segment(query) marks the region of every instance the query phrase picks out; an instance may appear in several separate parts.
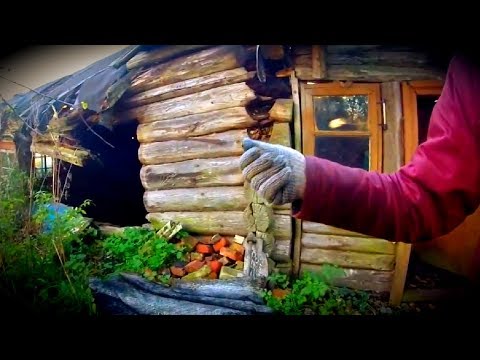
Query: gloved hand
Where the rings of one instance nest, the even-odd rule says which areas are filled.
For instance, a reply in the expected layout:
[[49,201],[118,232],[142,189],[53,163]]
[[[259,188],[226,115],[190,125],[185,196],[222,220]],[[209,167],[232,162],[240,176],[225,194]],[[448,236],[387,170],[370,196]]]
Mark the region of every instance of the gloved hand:
[[248,138],[243,140],[243,147],[245,151],[240,160],[240,165],[244,178],[249,182],[251,187],[260,196],[273,205],[278,205],[290,203],[301,198],[302,200],[305,187],[305,159],[304,155],[297,151],[288,147],[276,145],[254,140]]

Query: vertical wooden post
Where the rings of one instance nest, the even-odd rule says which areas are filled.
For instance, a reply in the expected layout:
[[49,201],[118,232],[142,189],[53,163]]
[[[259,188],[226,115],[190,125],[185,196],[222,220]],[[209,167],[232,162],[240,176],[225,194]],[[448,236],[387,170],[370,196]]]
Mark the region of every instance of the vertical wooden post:
[[[403,132],[403,122],[402,99],[401,87],[399,82],[382,83],[382,98],[385,102],[385,111],[387,128],[384,132],[383,167],[385,172],[393,172],[399,169],[403,165],[404,161]],[[395,305],[399,305],[403,298],[405,284],[408,268],[411,250],[411,245],[404,243],[396,243],[396,250],[395,268],[390,293],[390,304]]]
[[325,51],[323,46],[319,45],[313,45],[312,48],[312,77],[315,79],[322,79],[326,77],[326,66]]
[[[299,86],[299,82],[294,73],[292,73],[290,79],[292,90],[293,108],[294,144],[294,148],[298,151],[302,152],[302,135],[301,112],[300,101]],[[293,248],[292,271],[293,275],[298,275],[300,270],[301,241],[302,231],[302,221],[295,218],[294,225],[295,223],[294,231]]]

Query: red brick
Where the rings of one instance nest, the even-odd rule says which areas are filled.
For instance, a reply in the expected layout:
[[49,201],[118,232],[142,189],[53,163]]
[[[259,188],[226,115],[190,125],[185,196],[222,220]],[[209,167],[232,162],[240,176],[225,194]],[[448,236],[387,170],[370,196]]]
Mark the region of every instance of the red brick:
[[219,252],[221,248],[225,247],[229,245],[228,241],[223,237],[218,241],[213,246],[215,252]]
[[201,268],[205,265],[205,263],[204,261],[194,260],[186,265],[185,268],[186,272],[189,273],[195,272]]
[[242,254],[229,247],[225,247],[221,249],[220,250],[220,255],[224,256],[235,261],[242,260],[243,258]]
[[178,277],[182,277],[186,275],[186,272],[184,268],[180,267],[172,266],[171,268],[170,266],[170,271],[173,276]]
[[196,247],[196,251],[203,254],[209,254],[213,253],[213,249],[211,245],[207,245],[199,243]]

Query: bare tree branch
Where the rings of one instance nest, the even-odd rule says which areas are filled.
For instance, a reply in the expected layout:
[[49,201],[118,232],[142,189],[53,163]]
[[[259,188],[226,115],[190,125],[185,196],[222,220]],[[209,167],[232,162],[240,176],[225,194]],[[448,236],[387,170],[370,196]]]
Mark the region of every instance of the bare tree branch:
[[98,137],[104,142],[108,145],[113,148],[115,148],[114,146],[107,141],[100,135],[92,129],[90,125],[88,123],[83,116],[84,115],[80,113],[80,117],[89,130]]

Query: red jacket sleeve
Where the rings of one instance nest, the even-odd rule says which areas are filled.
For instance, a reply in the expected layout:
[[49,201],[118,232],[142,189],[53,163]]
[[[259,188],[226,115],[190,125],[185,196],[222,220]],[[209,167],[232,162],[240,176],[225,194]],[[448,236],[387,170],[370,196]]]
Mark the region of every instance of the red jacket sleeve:
[[306,156],[306,188],[303,202],[293,203],[293,217],[326,224],[393,241],[412,242],[428,240],[450,232],[480,205],[480,70],[465,59],[457,56],[450,62],[443,90],[433,110],[426,141],[419,146],[411,161],[393,174],[385,174],[348,167],[320,158]]

